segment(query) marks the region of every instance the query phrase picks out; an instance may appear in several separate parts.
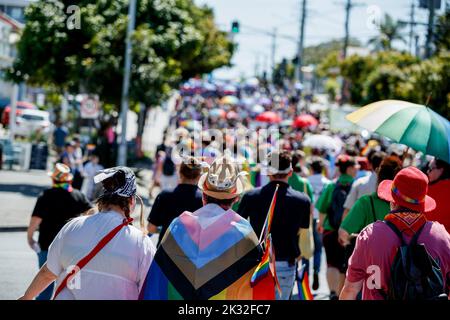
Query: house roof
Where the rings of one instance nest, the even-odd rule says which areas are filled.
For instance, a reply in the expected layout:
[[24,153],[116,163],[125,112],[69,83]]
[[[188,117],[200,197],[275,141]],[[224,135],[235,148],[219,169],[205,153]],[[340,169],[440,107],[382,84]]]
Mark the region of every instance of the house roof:
[[4,12],[0,12],[0,20],[12,26],[13,30],[16,31],[22,30],[24,28],[24,24],[23,24],[16,20],[11,17],[5,13]]

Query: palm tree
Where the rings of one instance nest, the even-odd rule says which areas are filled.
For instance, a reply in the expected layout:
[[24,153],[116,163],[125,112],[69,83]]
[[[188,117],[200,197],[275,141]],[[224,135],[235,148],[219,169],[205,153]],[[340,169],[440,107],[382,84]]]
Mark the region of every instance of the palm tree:
[[392,17],[388,14],[385,14],[384,19],[379,26],[379,35],[376,36],[368,41],[369,45],[374,45],[376,50],[392,50],[392,41],[399,40],[405,42],[404,38],[401,34],[401,30],[406,26],[398,21],[394,21]]

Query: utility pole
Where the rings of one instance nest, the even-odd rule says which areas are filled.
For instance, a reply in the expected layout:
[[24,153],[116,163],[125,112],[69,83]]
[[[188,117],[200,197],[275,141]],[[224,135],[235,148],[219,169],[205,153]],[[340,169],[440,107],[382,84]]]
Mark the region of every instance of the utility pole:
[[[349,36],[350,38],[349,31],[350,16],[351,10],[352,8],[362,4],[358,4],[352,3],[352,1],[351,0],[347,0],[345,6],[346,13],[345,24],[345,32],[343,50],[343,58],[344,60],[347,56],[347,52],[349,43]],[[345,103],[347,99],[346,94],[347,81],[344,79],[342,84],[341,93],[341,105]]]
[[347,2],[345,8],[346,12],[345,25],[345,35],[344,39],[343,58],[345,59],[347,56],[347,49],[349,41],[349,24],[350,12],[352,8],[352,5],[351,0],[347,0]]
[[[343,46],[343,58],[344,60],[347,56],[347,51],[349,40],[349,28],[350,12],[352,8],[352,4],[351,0],[347,0],[345,8],[346,12],[345,25],[344,48]],[[342,106],[347,100],[346,94],[347,82],[344,77],[342,83],[341,94],[341,98],[340,103]]]
[[119,166],[125,166],[127,158],[127,142],[126,138],[127,126],[127,113],[129,108],[129,104],[128,106],[130,80],[132,57],[132,48],[131,35],[135,29],[136,7],[136,0],[130,0],[129,4],[128,19],[128,24],[126,38],[125,60],[124,71],[121,105],[121,113],[120,117],[121,123],[121,138],[118,153],[118,157],[117,161]]
[[306,0],[302,0],[301,19],[300,24],[299,41],[297,57],[297,67],[295,71],[295,80],[299,80],[302,84],[303,80],[303,75],[301,71],[301,70],[303,63],[304,40],[304,33],[306,14]]
[[429,17],[428,24],[428,30],[427,34],[426,43],[425,58],[429,58],[431,55],[431,44],[433,37],[434,16],[435,14],[435,0],[428,0]]
[[255,71],[254,69],[255,77],[258,78],[259,78],[260,74],[259,75],[260,67],[260,56],[259,52],[255,52],[255,66],[254,64]]
[[415,17],[415,2],[416,1],[412,0],[410,16],[410,24],[409,43],[409,50],[412,55],[413,53],[413,39],[414,35]]
[[272,39],[272,43],[271,60],[271,68],[272,72],[271,73],[272,79],[274,74],[276,66],[275,63],[276,52],[276,48],[277,42],[276,44],[277,36],[277,28],[274,28],[273,30]]
[[416,34],[415,37],[415,56],[418,57],[419,57],[420,53],[419,42],[419,35]]

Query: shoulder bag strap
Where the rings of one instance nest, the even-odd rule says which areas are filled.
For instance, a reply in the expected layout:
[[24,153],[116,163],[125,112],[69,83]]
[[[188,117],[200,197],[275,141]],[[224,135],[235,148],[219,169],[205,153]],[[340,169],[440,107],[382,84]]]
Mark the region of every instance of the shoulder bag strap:
[[53,299],[55,299],[60,293],[67,285],[68,281],[79,271],[106,246],[122,228],[130,224],[134,220],[131,218],[127,218],[129,219],[124,219],[123,223],[118,226],[100,240],[100,242],[93,248],[89,254],[82,258],[65,278],[62,282],[58,287],[55,292]]

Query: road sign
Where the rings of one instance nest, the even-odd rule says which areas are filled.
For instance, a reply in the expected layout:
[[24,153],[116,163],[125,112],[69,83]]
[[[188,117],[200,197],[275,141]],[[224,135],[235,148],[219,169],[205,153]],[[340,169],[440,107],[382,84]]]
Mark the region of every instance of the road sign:
[[99,116],[99,106],[98,101],[92,98],[86,98],[81,102],[80,109],[80,115],[82,119],[97,119]]

